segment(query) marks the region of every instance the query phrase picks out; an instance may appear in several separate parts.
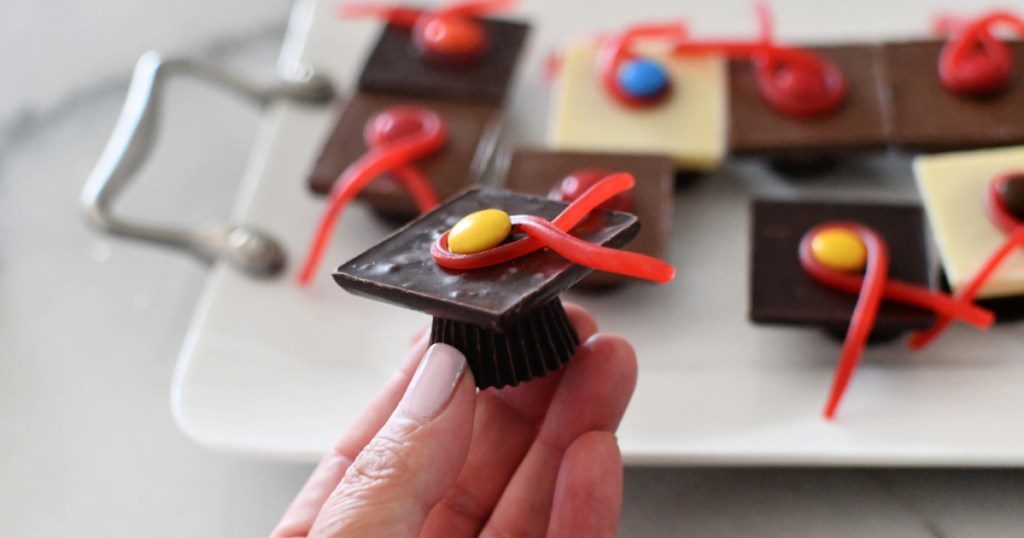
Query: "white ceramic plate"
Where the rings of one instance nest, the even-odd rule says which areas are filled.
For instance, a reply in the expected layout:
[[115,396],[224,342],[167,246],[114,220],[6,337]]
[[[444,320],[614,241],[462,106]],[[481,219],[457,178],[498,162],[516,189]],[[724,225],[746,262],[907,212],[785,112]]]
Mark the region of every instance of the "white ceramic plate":
[[[759,163],[735,163],[678,194],[672,260],[680,276],[668,286],[637,284],[611,294],[592,297],[568,294],[594,312],[605,330],[622,333],[635,343],[640,359],[639,385],[618,437],[627,462],[645,464],[876,465],[1018,466],[1024,464],[1024,325],[999,327],[984,335],[957,327],[925,353],[911,354],[900,342],[869,348],[834,423],[819,418],[839,345],[816,331],[755,326],[747,321],[748,205],[751,196],[916,200],[907,159],[891,155],[851,163],[821,181],[786,183],[767,173]],[[412,333],[428,324],[428,316],[346,294],[329,279],[329,269],[378,241],[389,231],[357,206],[345,214],[318,280],[306,291],[295,286],[295,261],[302,257],[323,201],[308,194],[304,180],[332,120],[329,110],[284,105],[269,112],[235,215],[271,231],[286,243],[293,264],[287,277],[271,282],[253,280],[222,265],[213,269],[180,358],[172,390],[173,411],[183,431],[199,443],[218,449],[300,460],[317,458],[353,419],[392,372]],[[621,2],[524,2],[521,13],[536,24],[511,104],[507,143],[542,145],[547,95],[540,68],[547,53],[568,37],[670,15],[673,7],[657,1],[630,2],[633,13],[623,18]],[[792,0],[775,5],[780,36],[798,41],[864,41],[883,36],[922,35],[935,8],[923,2],[901,3],[897,12],[890,2],[836,3]],[[377,22],[338,22],[331,16],[331,2],[297,4],[281,62],[285,68],[302,59],[328,74],[342,87],[349,87],[379,27]],[[676,15],[697,21],[702,35],[750,35],[755,24],[745,0],[684,5]],[[573,13],[585,8],[588,15],[585,27]]]

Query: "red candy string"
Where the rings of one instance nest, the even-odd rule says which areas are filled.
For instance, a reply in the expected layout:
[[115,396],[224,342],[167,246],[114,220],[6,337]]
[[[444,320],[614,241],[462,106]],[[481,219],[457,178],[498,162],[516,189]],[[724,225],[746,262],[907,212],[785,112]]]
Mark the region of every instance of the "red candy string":
[[390,174],[409,191],[421,212],[429,211],[438,205],[437,196],[427,178],[410,164],[440,150],[447,140],[447,128],[439,115],[432,111],[418,107],[402,106],[388,109],[378,114],[368,122],[364,134],[369,151],[347,168],[335,182],[329,195],[328,205],[322,216],[305,261],[299,275],[300,285],[306,285],[310,282],[330,238],[336,221],[346,206],[371,181],[386,173]]
[[[800,261],[803,268],[812,278],[826,285],[844,292],[860,294],[843,347],[825,412],[826,418],[832,419],[836,409],[861,355],[877,314],[878,306],[875,302],[884,299],[908,304],[934,311],[940,315],[958,319],[970,325],[984,329],[990,327],[994,321],[992,313],[973,304],[966,304],[944,295],[916,285],[889,279],[887,274],[888,250],[886,243],[876,232],[861,224],[845,222],[823,223],[807,232],[801,242],[799,249]],[[814,257],[811,245],[816,234],[827,229],[843,228],[854,232],[868,249],[867,269],[864,276],[846,273],[827,267]]]
[[[999,192],[1003,184],[1017,177],[1020,173],[1011,173],[998,177],[990,183],[985,193],[985,205],[988,215],[995,225],[1008,235],[1003,244],[986,260],[972,277],[954,296],[955,300],[964,304],[972,304],[980,289],[987,283],[1006,257],[1017,249],[1024,247],[1024,224],[1009,211]],[[948,328],[952,320],[947,316],[942,316],[932,328],[912,334],[909,344],[913,350],[923,349]]]
[[999,93],[1008,88],[1013,76],[1013,55],[1006,43],[993,35],[994,28],[1000,25],[1008,27],[1019,36],[1024,36],[1024,20],[1012,13],[1005,11],[995,11],[972,21],[959,20],[952,17],[940,17],[935,24],[936,31],[943,34],[960,34],[945,45],[941,52],[938,64],[938,71],[941,82],[946,88],[955,93],[968,96],[987,96]]
[[786,115],[804,118],[825,116],[838,110],[845,101],[848,89],[846,78],[834,63],[819,55],[806,50],[778,45],[774,42],[772,18],[765,2],[757,2],[755,6],[759,30],[759,39],[755,41],[697,41],[681,43],[674,49],[677,54],[722,54],[730,58],[751,60],[754,64],[757,83],[762,96],[770,106]]
[[[868,253],[865,273],[858,291],[858,297],[836,369],[831,389],[824,411],[825,418],[832,419],[851,378],[859,362],[868,337],[876,319],[888,277],[889,258],[888,247],[884,241],[876,232],[860,224],[848,222],[834,222],[822,224],[806,233],[800,244],[799,251],[801,264],[810,275],[815,278],[836,273],[835,271],[823,266],[814,256],[811,250],[811,243],[815,234],[825,229],[840,227],[854,232],[866,246]],[[821,282],[828,284],[832,281],[828,279]]]
[[432,244],[431,253],[436,263],[448,269],[469,270],[497,265],[520,257],[545,247],[550,248],[572,262],[596,269],[664,283],[673,280],[676,268],[664,261],[640,254],[608,248],[588,243],[566,233],[593,211],[597,207],[617,194],[633,187],[634,181],[630,174],[620,173],[611,175],[594,185],[572,202],[552,222],[536,216],[520,215],[512,217],[513,233],[525,233],[526,237],[479,252],[468,254],[457,254],[449,250],[447,241],[449,232],[445,232]]
[[677,43],[687,35],[685,25],[679,22],[671,23],[634,26],[618,35],[604,37],[600,40],[601,44],[598,59],[598,68],[603,87],[614,98],[627,106],[638,107],[650,105],[662,101],[671,89],[671,85],[664,91],[652,96],[642,97],[632,95],[624,91],[618,80],[619,69],[626,62],[638,58],[633,49],[638,39],[667,39]]

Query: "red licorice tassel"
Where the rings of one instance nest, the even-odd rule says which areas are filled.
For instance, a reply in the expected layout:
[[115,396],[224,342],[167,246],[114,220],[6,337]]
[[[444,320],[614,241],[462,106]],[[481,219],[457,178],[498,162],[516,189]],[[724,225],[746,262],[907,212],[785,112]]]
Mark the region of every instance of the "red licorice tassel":
[[570,261],[596,269],[664,283],[674,279],[675,267],[665,262],[645,255],[603,247],[582,241],[566,233],[587,216],[595,208],[624,190],[631,189],[635,182],[630,174],[621,173],[611,175],[597,183],[572,202],[563,212],[550,222],[539,217],[518,215],[512,217],[513,231],[527,233],[527,237],[480,252],[469,254],[457,254],[450,251],[447,244],[448,232],[443,233],[432,246],[431,253],[437,264],[449,269],[470,270],[497,265],[546,247],[550,248]]
[[1003,41],[993,35],[994,28],[1000,25],[1006,26],[1019,36],[1024,36],[1024,20],[1012,13],[1005,11],[995,11],[972,21],[965,21],[946,16],[936,20],[935,29],[941,33],[959,33],[956,38],[950,40],[942,50],[938,64],[939,77],[943,85],[952,92],[967,96],[988,96],[997,94],[1007,89],[1012,80],[1013,70],[1013,58],[1011,50]]
[[399,181],[411,194],[421,212],[429,211],[438,205],[437,197],[430,182],[410,164],[441,149],[447,140],[447,129],[439,115],[432,111],[417,107],[406,106],[388,109],[377,115],[368,122],[364,135],[370,150],[346,169],[332,186],[327,207],[323,213],[305,261],[299,274],[299,283],[306,286],[311,280],[333,231],[335,222],[349,202],[368,184],[382,174],[389,173]]
[[766,2],[756,2],[755,6],[759,30],[759,39],[754,41],[721,41],[685,42],[678,45],[675,50],[677,54],[721,54],[733,59],[750,59],[754,64],[757,83],[762,96],[769,106],[788,116],[804,118],[825,116],[838,110],[846,100],[847,82],[842,72],[829,60],[807,50],[781,46],[774,42],[772,20]]
[[[1011,213],[999,193],[1001,184],[1013,179],[1016,174],[1007,174],[997,178],[990,183],[985,194],[985,207],[993,223],[1009,236],[1006,240],[982,265],[971,279],[954,295],[954,299],[963,304],[971,304],[982,287],[987,283],[1006,257],[1017,249],[1024,247],[1024,224]],[[914,333],[909,342],[911,349],[918,350],[923,349],[947,329],[953,319],[947,316],[941,316],[935,326],[927,330]]]

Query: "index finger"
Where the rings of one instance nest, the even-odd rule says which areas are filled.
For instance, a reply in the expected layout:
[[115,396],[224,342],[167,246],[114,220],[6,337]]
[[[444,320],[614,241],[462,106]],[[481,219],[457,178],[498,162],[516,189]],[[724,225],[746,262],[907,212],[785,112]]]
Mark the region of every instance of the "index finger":
[[303,487],[288,508],[272,534],[271,538],[296,538],[306,536],[330,493],[335,489],[354,459],[380,429],[396,408],[426,350],[430,332],[424,330],[415,340],[413,345],[396,372],[347,431],[341,437],[319,463]]

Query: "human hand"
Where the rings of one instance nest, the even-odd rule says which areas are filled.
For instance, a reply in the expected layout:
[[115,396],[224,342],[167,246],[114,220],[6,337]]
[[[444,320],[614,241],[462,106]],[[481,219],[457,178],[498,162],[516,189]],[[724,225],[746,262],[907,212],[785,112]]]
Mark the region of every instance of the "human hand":
[[622,463],[614,434],[636,385],[636,358],[630,345],[620,337],[598,333],[594,318],[582,308],[567,303],[565,307],[583,342],[570,363],[557,373],[509,389],[477,391],[462,354],[450,346],[438,343],[425,352],[427,335],[421,336],[395,376],[319,464],[274,531],[272,538],[363,536],[538,536],[543,535],[614,536],[618,521],[622,494]]

